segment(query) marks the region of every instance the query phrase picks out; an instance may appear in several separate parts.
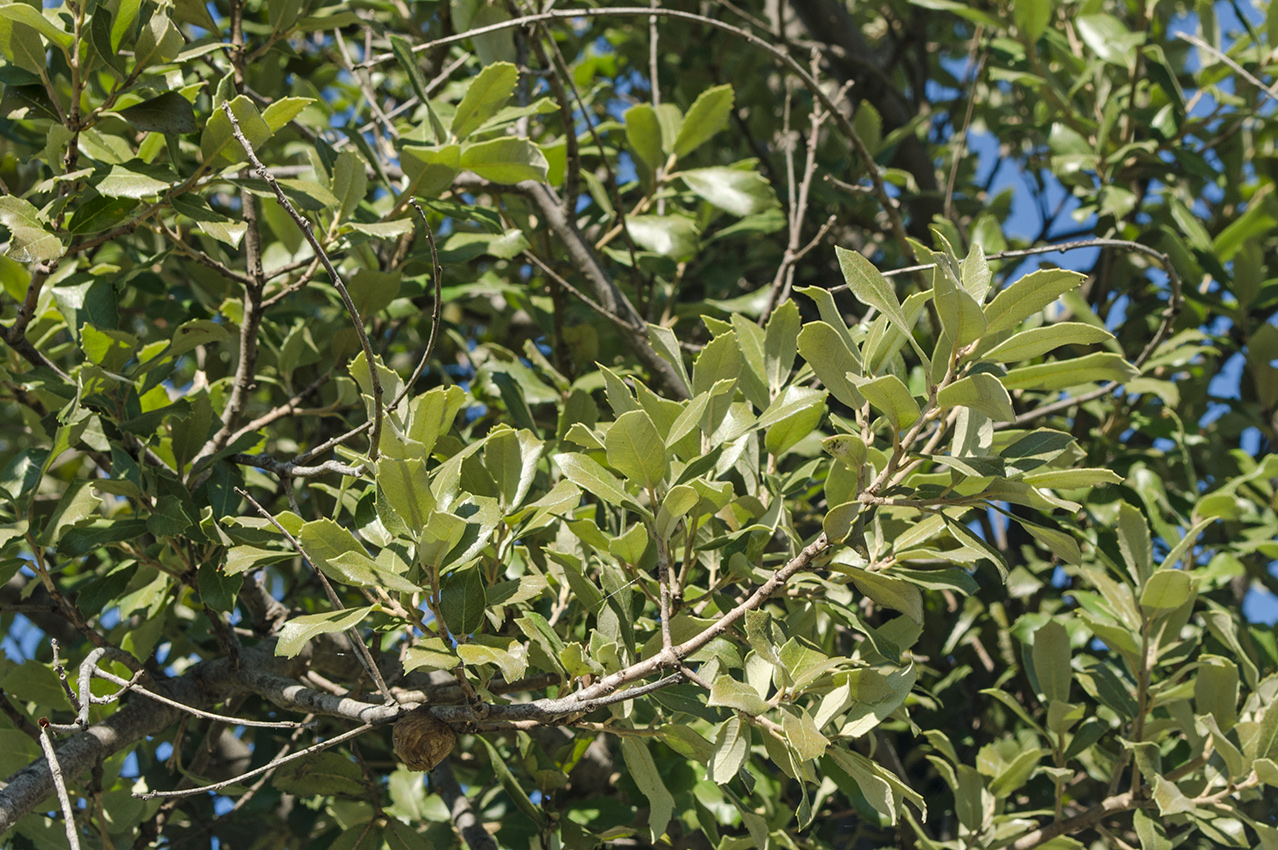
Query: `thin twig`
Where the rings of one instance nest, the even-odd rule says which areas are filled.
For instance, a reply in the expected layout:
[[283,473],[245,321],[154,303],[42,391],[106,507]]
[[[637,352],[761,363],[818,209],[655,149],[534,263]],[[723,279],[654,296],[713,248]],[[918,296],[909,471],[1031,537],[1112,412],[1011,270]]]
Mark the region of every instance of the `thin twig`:
[[[259,721],[202,710],[168,698],[139,685],[133,680],[127,680],[95,667],[92,671],[94,676],[121,686],[122,690],[114,698],[128,690],[134,691],[154,700],[200,718],[244,727],[285,729],[307,728],[313,724],[290,721]],[[113,701],[98,697],[94,697],[95,702]]]
[[[788,244],[771,286],[768,305],[757,323],[763,327],[774,309],[789,298],[793,283],[796,265],[803,253],[799,248],[803,223],[806,217],[813,177],[816,169],[817,149],[821,127],[830,115],[818,107],[812,110],[802,179],[797,189],[793,184],[793,154],[792,145],[787,151],[787,172],[791,184],[790,188],[791,202]],[[787,123],[790,98],[787,92]],[[813,65],[815,71],[816,59],[814,54]]]
[[367,723],[361,726],[336,736],[328,740],[291,754],[276,758],[262,766],[221,782],[184,789],[169,791],[150,791],[142,793],[134,793],[135,798],[144,799],[184,797],[208,793],[237,784],[245,780],[277,768],[287,763],[347,741],[375,728],[375,724]]
[[[1163,320],[1154,335],[1133,363],[1138,368],[1147,360],[1162,341],[1181,309],[1183,285],[1180,277],[1168,255],[1141,243],[1128,240],[1105,238],[1096,238],[993,253],[986,256],[987,260],[1005,259],[1091,248],[1106,247],[1123,248],[1144,254],[1158,261],[1168,278],[1170,292],[1167,306],[1163,310]],[[925,263],[881,272],[886,277],[932,269],[936,263]],[[832,293],[850,289],[846,283],[829,288]]]
[[[235,491],[249,502],[258,512],[281,532],[297,552],[305,558],[320,581],[333,608],[339,611],[344,609],[327,576],[316,564],[315,560],[307,554],[300,542],[289,532],[246,491],[236,486]],[[398,701],[390,690],[365,643],[352,626],[345,631],[348,639],[358,651],[357,655],[383,696],[387,705],[397,705]]]
[[[421,217],[431,253],[435,295],[432,314],[432,326],[426,349],[410,377],[391,401],[390,408],[395,409],[411,389],[425,368],[434,350],[442,320],[442,270],[433,233],[423,210],[415,198],[410,198],[409,202]],[[366,422],[346,432],[300,454],[291,463],[296,464],[323,453],[370,428],[370,423]]]
[[222,108],[230,123],[234,136],[240,143],[257,173],[272,189],[280,205],[295,222],[329,274],[334,286],[341,297],[351,318],[362,347],[370,377],[374,406],[374,413],[370,438],[369,455],[372,460],[377,460],[382,425],[383,409],[382,389],[376,361],[360,315],[341,277],[322,245],[314,234],[309,221],[300,214],[288,199],[274,177],[257,156],[244,134],[228,102],[222,102]]
[[545,274],[595,312],[625,330],[634,332],[635,328],[619,316],[603,307],[586,294],[571,284],[531,251],[526,249],[522,256],[538,267]]
[[424,370],[433,352],[437,341],[442,315],[442,270],[433,233],[426,215],[416,198],[410,198],[409,202],[421,219],[423,231],[426,235],[431,255],[434,292],[431,329],[426,348],[414,371],[392,402],[392,408],[396,407]]
[[[976,92],[976,85],[982,73],[988,54],[982,52],[968,88],[968,102],[961,133],[957,137],[958,144],[953,156],[944,199],[944,216],[946,220],[954,222],[953,200],[959,164],[967,148],[967,141],[977,99]],[[969,68],[985,31],[983,26],[978,26],[972,40],[972,45],[968,60]]]
[[[912,261],[914,257],[896,201],[888,194],[882,174],[869,150],[848,117],[844,115],[814,77],[788,53],[749,31],[703,15],[668,8],[646,7],[619,7],[586,9],[560,9],[514,18],[459,34],[432,40],[412,47],[412,52],[422,52],[482,35],[550,20],[571,20],[576,18],[657,16],[694,22],[730,33],[776,58],[795,74],[830,113],[842,133],[851,143],[862,161],[873,186],[872,191],[888,218],[890,228],[904,257]],[[356,67],[377,65],[394,58],[393,54],[382,54],[370,58]]]
[[1193,44],[1200,49],[1209,53],[1224,63],[1245,79],[1250,82],[1278,103],[1278,90],[1267,85],[1226,54],[1222,52],[1199,37],[1187,32],[1176,32],[1176,37]]
[[78,831],[75,820],[75,812],[71,805],[69,797],[58,760],[47,728],[51,725],[47,719],[42,717],[39,721],[40,731],[40,741],[45,758],[48,764],[64,818],[66,836],[72,850],[80,850]]
[[364,476],[365,470],[364,465],[348,466],[332,460],[313,466],[302,465],[294,461],[281,461],[264,454],[233,454],[228,459],[233,463],[252,466],[272,472],[281,477],[298,478],[310,478],[332,473],[358,478]]

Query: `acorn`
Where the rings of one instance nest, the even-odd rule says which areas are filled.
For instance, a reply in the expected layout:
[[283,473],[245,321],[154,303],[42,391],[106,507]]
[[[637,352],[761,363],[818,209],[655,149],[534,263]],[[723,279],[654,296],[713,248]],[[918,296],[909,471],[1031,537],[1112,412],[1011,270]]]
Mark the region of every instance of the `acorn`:
[[393,747],[400,761],[410,769],[420,771],[430,771],[448,757],[455,745],[456,734],[449,726],[440,720],[426,707],[420,707],[396,720],[393,729]]

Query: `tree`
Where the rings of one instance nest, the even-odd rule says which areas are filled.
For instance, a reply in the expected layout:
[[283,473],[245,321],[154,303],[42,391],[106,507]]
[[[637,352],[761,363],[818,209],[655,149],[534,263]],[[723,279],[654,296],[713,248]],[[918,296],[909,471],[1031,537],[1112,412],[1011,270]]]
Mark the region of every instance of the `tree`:
[[0,832],[13,847],[160,845],[391,847],[1049,847],[1278,846],[1278,648],[1273,627],[1241,611],[1252,587],[1275,589],[1278,396],[1271,91],[1266,84],[1275,26],[1265,10],[1219,5],[893,2],[532,9],[513,2],[69,2],[0,4],[4,444],[0,706]]

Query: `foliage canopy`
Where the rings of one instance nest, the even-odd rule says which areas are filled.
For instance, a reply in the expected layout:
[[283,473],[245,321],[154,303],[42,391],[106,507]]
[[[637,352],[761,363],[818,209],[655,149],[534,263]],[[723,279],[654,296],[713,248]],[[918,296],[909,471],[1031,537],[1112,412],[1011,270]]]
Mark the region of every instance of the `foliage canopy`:
[[[57,7],[0,2],[0,218],[2,246],[0,557],[5,648],[0,684],[0,833],[16,847],[218,844],[269,847],[770,847],[1278,847],[1278,647],[1273,629],[1240,613],[1250,587],[1275,587],[1278,394],[1272,91],[1265,87],[1278,15],[1221,4],[912,1],[531,9],[512,2],[68,0]],[[1039,260],[1066,249],[1069,269]]]

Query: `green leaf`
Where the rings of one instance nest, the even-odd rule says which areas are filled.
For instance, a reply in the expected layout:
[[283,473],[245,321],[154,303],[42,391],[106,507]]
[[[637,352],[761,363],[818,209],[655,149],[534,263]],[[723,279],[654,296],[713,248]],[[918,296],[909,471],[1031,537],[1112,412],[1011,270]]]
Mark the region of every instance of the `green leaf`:
[[735,332],[721,333],[713,339],[702,349],[694,363],[692,378],[692,391],[695,396],[709,392],[719,380],[737,378],[741,364],[741,350]]
[[[343,150],[337,157],[333,165],[331,187],[332,193],[338,204],[333,212],[337,221],[346,221],[363,200],[367,187],[367,180],[364,160],[354,150]],[[360,316],[366,316],[367,313],[360,304]],[[371,269],[361,269],[361,271],[384,274]],[[399,276],[394,278],[398,282]]]
[[245,544],[232,547],[228,549],[224,572],[229,575],[236,575],[263,566],[287,560],[295,557],[295,552],[260,548]]
[[440,587],[441,593],[440,607],[443,618],[451,634],[456,636],[467,635],[479,630],[484,621],[484,615],[487,604],[485,587],[480,570],[477,566],[453,571],[442,578]]
[[1129,573],[1138,587],[1144,585],[1152,570],[1152,544],[1148,525],[1142,512],[1128,502],[1122,502],[1119,507],[1117,527],[1120,549]]
[[1012,0],[1013,19],[1017,26],[1027,37],[1030,42],[1036,41],[1042,35],[1051,19],[1053,8],[1050,0]]
[[1076,468],[1061,470],[1050,470],[1027,474],[1022,477],[1023,482],[1032,486],[1063,490],[1100,487],[1105,485],[1121,483],[1124,479],[1109,469],[1093,468]]
[[513,63],[500,62],[485,67],[473,78],[456,110],[451,126],[451,132],[457,139],[464,139],[495,115],[510,98],[518,81],[518,71]]
[[690,394],[690,382],[682,356],[678,341],[672,329],[650,323],[647,325],[649,341],[661,357],[674,366],[681,383],[683,391]]
[[81,330],[81,347],[90,361],[110,371],[120,371],[133,355],[139,345],[135,335],[120,331],[98,329],[86,323]]
[[726,84],[705,90],[699,95],[685,115],[671,151],[678,157],[684,157],[702,145],[726,126],[731,113],[734,97],[732,86]]
[[1107,63],[1127,69],[1135,49],[1145,42],[1145,33],[1133,32],[1126,27],[1121,20],[1109,14],[1100,13],[1076,16],[1073,21],[1080,37],[1093,53]]
[[33,205],[26,201],[11,195],[2,195],[0,199],[0,222],[9,230],[10,238],[0,249],[13,260],[26,263],[44,262],[62,257],[63,245],[59,238],[46,230],[43,218]]
[[441,637],[432,637],[418,640],[416,644],[407,648],[405,655],[404,668],[406,673],[419,669],[450,670],[456,667],[460,660],[455,651],[447,646]]
[[[382,500],[392,510],[402,523],[404,532],[415,539],[420,529],[424,528],[431,513],[436,505],[425,460],[420,458],[402,459],[383,454],[377,462],[377,493],[380,516]],[[383,523],[392,528],[383,518]]]
[[315,98],[288,96],[276,100],[269,104],[261,115],[263,119],[273,132],[277,132],[282,129],[295,118],[309,105],[315,102]]
[[1065,322],[1025,330],[1017,333],[982,355],[982,359],[997,362],[1014,362],[1032,359],[1064,345],[1083,345],[1104,342],[1115,339],[1107,330],[1078,322]]
[[153,98],[119,110],[119,114],[136,129],[145,132],[157,132],[167,136],[173,136],[194,133],[198,128],[195,121],[195,114],[191,102],[177,91],[168,91]]
[[690,259],[697,252],[699,237],[699,228],[694,220],[682,215],[673,214],[664,216],[650,215],[628,216],[626,220],[627,230],[637,245],[650,252],[680,261]]
[[1213,655],[1204,655],[1199,658],[1199,668],[1194,680],[1194,696],[1197,713],[1212,716],[1222,731],[1229,731],[1236,723],[1239,692],[1239,673],[1237,665],[1230,659]]
[[[852,500],[835,506],[828,509],[822,522],[823,529],[829,539],[833,542],[840,543],[846,540],[851,533],[855,523],[861,513],[862,505],[858,500]],[[851,553],[840,553],[831,564],[831,568],[837,568],[841,558],[848,557]],[[858,558],[857,567],[863,565],[864,561]]]
[[162,64],[170,62],[180,54],[184,45],[182,34],[167,15],[156,12],[143,26],[135,44],[134,52],[135,68],[141,68],[154,64]]
[[627,140],[631,153],[653,173],[663,164],[661,128],[655,110],[649,104],[639,104],[628,109],[623,116],[626,128]]
[[466,393],[459,387],[436,387],[417,397],[410,403],[411,413],[408,436],[423,446],[424,454],[430,455],[438,439],[449,431],[457,414],[466,403]]
[[562,471],[565,477],[584,490],[612,505],[629,507],[639,509],[638,504],[625,491],[620,480],[596,461],[584,454],[570,453],[561,453],[552,458]]
[[782,726],[786,739],[794,749],[800,760],[804,761],[821,757],[825,752],[830,742],[821,732],[805,709],[798,708],[796,713],[789,710],[782,712]]
[[756,171],[732,167],[711,167],[680,172],[679,176],[690,190],[714,206],[740,217],[756,214],[779,205],[776,195],[768,181]]
[[708,765],[707,775],[710,780],[720,785],[725,785],[733,779],[742,767],[749,752],[751,734],[744,721],[739,716],[732,716],[720,726],[714,741],[715,752]]
[[407,74],[410,84],[419,100],[426,108],[436,144],[442,144],[447,137],[443,127],[430,104],[426,81],[409,42],[399,35],[391,34],[390,39],[391,50],[398,62]]
[[880,772],[876,763],[858,753],[835,746],[827,750],[830,760],[854,782],[872,808],[895,825],[898,816],[896,798],[892,786]]
[[1157,806],[1161,816],[1166,817],[1170,815],[1194,812],[1196,807],[1184,794],[1174,782],[1170,781],[1159,775],[1153,776],[1154,788],[1152,797]]
[[1010,395],[1002,383],[992,375],[983,372],[969,375],[941,389],[937,395],[937,403],[943,409],[955,407],[966,407],[983,414],[992,420],[1010,422],[1016,418]]
[[510,137],[504,137],[486,141],[461,145],[459,163],[461,168],[475,172],[478,176],[499,184],[513,184],[526,180],[545,181],[548,171],[548,162],[539,147],[526,139]]
[[295,760],[281,765],[271,778],[273,786],[284,793],[300,795],[304,797],[340,795],[362,799],[368,791],[359,766],[347,756],[331,751],[318,753],[303,759]]
[[[213,162],[216,157],[222,156],[234,163],[247,160],[242,144],[234,137],[232,125],[220,105],[211,113],[200,140],[201,161],[207,164]],[[255,104],[242,94],[230,101],[230,107],[243,134],[256,153],[260,152],[260,147],[272,134],[271,128],[262,118]]]
[[664,833],[674,810],[674,799],[668,790],[644,739],[627,736],[621,736],[622,755],[630,777],[649,801],[648,828],[651,842],[655,845]]
[[909,341],[922,361],[926,362],[930,360],[913,336],[913,322],[908,320],[892,286],[870,262],[858,252],[836,247],[836,253],[843,276],[849,288],[860,301],[884,314]]
[[985,309],[987,336],[1010,330],[1028,317],[1041,311],[1064,294],[1077,288],[1087,276],[1076,272],[1056,269],[1035,271],[1016,281],[998,293],[993,300]]
[[771,708],[755,689],[748,684],[733,679],[730,675],[724,674],[717,678],[712,685],[707,705],[712,706],[722,706],[742,711],[755,716],[766,714]]
[[1140,595],[1141,609],[1148,614],[1155,615],[1176,609],[1188,601],[1194,585],[1188,574],[1180,570],[1159,570],[1150,577]]
[[336,581],[356,586],[374,586],[379,582],[370,570],[357,568],[355,564],[342,556],[353,552],[364,556],[366,562],[371,563],[366,554],[363,547],[351,532],[329,519],[321,519],[304,524],[297,536],[306,556],[312,560],[314,566]]
[[767,381],[774,392],[781,387],[790,374],[797,352],[797,338],[802,324],[798,306],[793,300],[786,300],[776,308],[769,318],[765,333],[764,354]]
[[1072,536],[1061,530],[1042,526],[1032,523],[1018,517],[1016,521],[1033,537],[1044,546],[1045,550],[1056,556],[1066,563],[1075,564],[1082,564],[1082,555],[1077,542]]
[[508,513],[520,505],[528,492],[540,458],[542,443],[531,431],[523,430],[517,432],[507,429],[493,431],[486,441],[483,452],[484,464],[498,487],[500,503],[504,511]]
[[851,569],[848,573],[856,587],[866,596],[880,605],[901,612],[917,623],[923,623],[923,603],[920,589],[913,584],[888,574],[860,569]]
[[629,479],[638,483],[647,491],[654,492],[669,472],[669,464],[663,439],[646,411],[636,410],[624,414],[610,427],[605,438],[608,463]]
[[[20,68],[37,75],[45,74],[47,60],[45,47],[38,30],[28,25],[0,15],[0,55]],[[11,8],[21,4],[13,3],[6,8]]]
[[479,736],[478,740],[482,743],[488,755],[490,764],[499,781],[518,809],[537,825],[542,824],[544,819],[542,811],[533,805],[527,794],[520,785],[505,760],[494,746],[484,736]]
[[1011,370],[1001,380],[1006,389],[1058,390],[1100,381],[1111,381],[1122,383],[1137,376],[1139,372],[1120,355],[1106,352],[1091,354],[1069,360],[1022,367]]
[[466,532],[467,524],[462,518],[443,510],[436,509],[432,511],[419,537],[418,558],[420,562],[438,567],[444,565],[446,557],[462,539]]
[[1057,620],[1050,620],[1034,632],[1031,655],[1039,692],[1045,704],[1055,701],[1062,703],[1068,703],[1072,674],[1070,664],[1071,652],[1068,631]]
[[[501,670],[503,676],[508,682],[515,681],[524,674],[527,668],[526,652],[512,651],[495,646],[484,645],[476,643],[464,643],[457,646],[456,651],[466,666],[476,666],[482,664],[491,664]],[[516,641],[510,641],[508,645],[513,650],[517,648]],[[493,640],[504,640],[498,637]]]
[[74,36],[62,29],[38,9],[23,2],[12,2],[0,7],[0,15],[12,21],[26,25],[37,31],[48,40],[59,47],[64,53],[70,48],[74,40]]
[[410,179],[409,190],[418,196],[433,197],[449,187],[461,169],[460,153],[462,149],[456,143],[440,146],[424,146],[405,143],[401,150],[404,155],[401,159],[405,172]]
[[295,618],[284,624],[275,651],[275,655],[290,658],[296,656],[301,650],[306,642],[322,634],[342,632],[354,627],[372,612],[372,606],[307,615]]
[[1046,750],[1035,748],[1021,750],[1018,746],[1015,757],[989,783],[990,792],[995,798],[1003,799],[1009,796],[1024,785],[1034,773]]
[[797,336],[797,349],[822,383],[836,399],[851,408],[859,408],[865,401],[848,375],[861,375],[861,361],[837,330],[825,321],[807,322]]
[[759,419],[758,427],[766,427],[765,447],[770,454],[780,457],[813,432],[826,413],[825,401],[827,392],[796,386],[789,386],[780,394],[769,408]]
[[951,341],[953,348],[956,352],[982,336],[985,330],[986,322],[981,306],[971,294],[961,286],[950,267],[946,255],[933,253],[937,261],[933,271],[933,300],[945,334]]
[[112,166],[104,178],[97,182],[94,187],[101,195],[109,197],[139,199],[164,193],[172,182],[172,172],[166,167],[151,166],[139,160],[133,160],[127,163]]
[[896,432],[907,429],[917,421],[921,414],[919,405],[904,383],[896,375],[888,374],[876,378],[863,380],[856,382],[857,389],[871,405],[885,415]]

